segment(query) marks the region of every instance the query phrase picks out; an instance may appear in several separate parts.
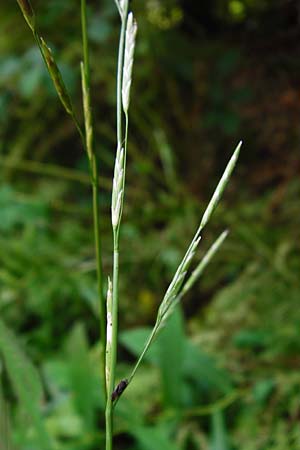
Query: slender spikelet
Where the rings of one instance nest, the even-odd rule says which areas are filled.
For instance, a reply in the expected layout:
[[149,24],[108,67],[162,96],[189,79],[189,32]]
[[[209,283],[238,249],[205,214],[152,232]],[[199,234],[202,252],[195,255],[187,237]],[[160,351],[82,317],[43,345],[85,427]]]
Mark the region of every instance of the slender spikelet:
[[126,32],[125,45],[125,52],[123,70],[122,93],[122,100],[124,112],[127,114],[129,108],[130,98],[130,91],[132,80],[132,73],[134,58],[135,43],[136,39],[137,29],[137,24],[133,16],[132,11],[128,15]]
[[35,32],[35,16],[30,0],[17,0],[18,3],[24,17],[27,23],[33,32]]
[[219,249],[228,235],[228,229],[221,234],[218,238],[211,246],[200,262],[196,268],[192,273],[184,285],[180,294],[180,298],[187,293],[201,276],[204,270]]
[[178,295],[183,283],[185,277],[200,241],[201,237],[196,235],[195,236],[188,249],[173,278],[168,288],[160,306],[158,311],[157,320],[157,333],[170,315],[173,310],[172,306]]
[[43,38],[39,38],[41,47],[40,47],[50,75],[54,84],[56,90],[61,102],[65,109],[67,113],[73,116],[73,112],[72,105],[70,98],[64,83],[60,72],[58,67],[54,59],[51,49],[47,45]]
[[240,141],[233,154],[219,182],[209,203],[202,218],[200,225],[200,231],[205,227],[217,205],[222,195],[232,173],[238,159],[242,142]]
[[111,355],[112,345],[112,283],[109,277],[108,279],[107,300],[107,322],[106,343],[106,361],[105,365],[106,369],[106,383],[107,391],[109,386],[110,380]]
[[84,118],[85,122],[86,142],[86,148],[88,155],[90,161],[92,157],[93,145],[93,135],[92,116],[90,104],[90,94],[83,63],[81,61],[81,72],[82,86],[83,100]]
[[121,218],[122,206],[123,189],[124,181],[124,148],[118,147],[115,162],[112,195],[112,207],[111,205],[112,224],[113,228],[117,228],[119,226]]

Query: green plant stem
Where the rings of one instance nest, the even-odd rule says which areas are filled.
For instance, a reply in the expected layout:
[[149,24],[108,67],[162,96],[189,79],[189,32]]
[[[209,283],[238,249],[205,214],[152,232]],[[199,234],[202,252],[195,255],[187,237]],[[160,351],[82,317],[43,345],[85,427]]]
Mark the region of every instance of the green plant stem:
[[106,312],[104,296],[103,283],[102,254],[102,248],[100,228],[99,185],[98,165],[96,156],[93,153],[92,158],[92,179],[93,201],[93,213],[94,233],[96,257],[97,282],[97,286],[99,301],[100,325],[100,339],[102,343],[101,360],[101,372],[104,395],[107,396],[105,377],[105,359],[106,337]]
[[[156,336],[158,330],[159,324],[160,323],[156,322],[149,336],[141,354],[138,359],[130,375],[127,380],[127,387],[131,382],[135,375],[140,365],[143,360],[145,355],[150,347],[153,341]],[[113,405],[113,407],[115,407],[119,400],[121,396],[119,396],[115,401]]]
[[97,282],[99,302],[100,318],[100,339],[102,343],[101,362],[101,369],[102,381],[105,398],[107,397],[105,375],[105,359],[106,337],[106,312],[103,285],[102,250],[100,224],[99,188],[99,183],[98,162],[94,147],[93,128],[93,119],[90,92],[90,64],[87,25],[87,15],[86,0],[81,0],[81,15],[82,31],[83,53],[83,82],[86,87],[84,94],[85,98],[86,108],[84,108],[85,118],[85,143],[87,154],[90,159],[91,180],[93,195],[93,210],[94,232],[96,257],[97,275]]
[[[113,414],[112,393],[114,389],[115,381],[115,374],[117,358],[118,324],[118,311],[119,289],[119,237],[120,223],[115,227],[113,229],[113,242],[114,246],[113,255],[113,279],[112,284],[113,288],[112,303],[112,331],[111,354],[111,359],[110,366],[105,369],[109,371],[109,381],[105,416],[106,420],[106,450],[112,450],[113,440]],[[124,49],[126,28],[128,8],[128,2],[126,0],[123,11],[119,45],[118,59],[117,80],[117,142],[118,148],[122,147],[122,92],[123,65],[124,57]],[[125,163],[125,156],[124,158],[124,165]]]
[[110,376],[109,380],[107,400],[106,411],[106,450],[112,450],[112,438],[113,416],[113,408],[112,399],[111,395],[114,389],[115,381],[115,373],[117,357],[117,349],[118,327],[118,295],[119,273],[119,262],[118,233],[117,229],[114,233],[114,240],[113,263],[113,289],[112,312],[112,331],[111,354],[111,366],[109,369]]
[[[205,268],[215,254],[226,238],[229,232],[225,230],[213,244],[203,258],[187,281],[184,285],[182,289],[175,299],[172,300],[174,304],[178,303],[186,293],[194,284],[198,280],[202,273]],[[142,352],[137,361],[128,379],[128,386],[133,378],[145,355],[159,330],[160,321],[156,321],[156,323],[150,335],[147,340]],[[118,400],[118,398],[114,404],[114,407]]]
[[136,363],[128,379],[128,385],[129,385],[133,378],[145,355],[152,343],[155,336],[157,332],[158,326],[158,324],[156,323],[152,330],[152,331],[145,345],[143,350]]
[[110,404],[109,405],[107,404],[105,413],[106,431],[106,445],[105,449],[108,450],[112,450],[112,444],[113,446],[112,438],[113,434],[112,425],[112,402],[106,402]]

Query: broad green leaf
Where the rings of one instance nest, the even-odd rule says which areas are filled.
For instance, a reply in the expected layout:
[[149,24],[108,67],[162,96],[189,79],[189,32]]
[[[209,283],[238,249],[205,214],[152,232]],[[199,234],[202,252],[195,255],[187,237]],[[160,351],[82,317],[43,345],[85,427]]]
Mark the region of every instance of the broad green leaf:
[[[120,341],[134,356],[138,357],[142,351],[147,340],[150,334],[152,329],[149,327],[142,327],[120,333]],[[152,363],[157,363],[159,358],[159,349],[156,342],[154,342],[145,356],[145,360]]]
[[[190,395],[195,396],[194,386],[206,393],[210,392],[214,393],[227,393],[233,387],[228,373],[224,370],[217,367],[215,360],[200,349],[187,339],[182,340],[182,335],[180,339],[181,343],[179,348],[176,348],[176,340],[173,336],[167,344],[168,347],[166,351],[174,353],[173,357],[176,358],[176,351],[177,353],[176,365],[175,372],[182,362],[182,377],[186,380],[192,382],[192,391]],[[133,330],[123,332],[120,339],[123,345],[138,358],[151,331],[151,328],[138,328]],[[159,367],[164,368],[161,366],[162,356],[163,338],[160,334],[157,339],[152,344],[147,354],[146,352],[145,360]],[[174,384],[169,389],[175,389]]]
[[140,450],[179,450],[178,446],[172,443],[171,439],[168,435],[168,431],[163,428],[155,427],[138,427],[134,430],[130,430],[136,439],[139,445]]
[[183,374],[184,354],[186,346],[186,339],[184,333],[182,311],[177,307],[173,314],[158,338],[159,346],[159,366],[161,371],[163,395],[166,406],[177,407],[181,404],[182,400],[183,384]]
[[185,352],[184,365],[184,373],[187,378],[193,382],[193,384],[206,393],[210,392],[214,393],[227,393],[231,390],[232,386],[231,380],[229,374],[224,369],[217,367],[216,361],[209,355],[204,352],[190,341],[187,341]]
[[[90,360],[89,349],[86,333],[82,323],[78,323],[73,328],[67,342],[68,365],[69,369],[69,376],[74,397],[74,403],[77,410],[85,422],[87,429],[93,429],[96,409],[99,404],[100,394],[102,392],[99,380],[95,378],[95,373]],[[101,402],[103,404],[103,398]]]
[[9,410],[8,406],[5,399],[3,395],[1,380],[1,365],[0,368],[0,449],[7,450],[12,450],[11,430]]
[[27,420],[29,420],[36,435],[36,440],[42,450],[52,450],[49,437],[45,429],[41,414],[40,407],[42,399],[42,388],[39,376],[37,372],[23,351],[17,339],[10,329],[0,320],[0,353],[3,357],[6,370],[14,391],[17,396],[20,407]]

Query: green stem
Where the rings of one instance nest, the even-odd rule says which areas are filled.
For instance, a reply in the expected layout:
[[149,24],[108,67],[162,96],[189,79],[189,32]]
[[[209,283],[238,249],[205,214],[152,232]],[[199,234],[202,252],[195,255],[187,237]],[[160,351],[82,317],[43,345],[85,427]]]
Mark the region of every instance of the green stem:
[[[112,332],[111,353],[110,366],[105,369],[109,371],[109,384],[107,394],[107,399],[105,416],[106,420],[106,450],[112,450],[113,446],[113,414],[112,393],[114,389],[115,381],[115,375],[117,359],[118,323],[118,311],[119,289],[119,234],[120,224],[115,228],[113,230],[113,241],[114,246],[113,259],[113,279],[112,283],[113,287],[112,304]],[[126,0],[123,8],[123,12],[120,36],[118,58],[117,81],[117,142],[118,148],[122,148],[122,84],[123,72],[124,50],[126,28],[128,9],[128,0]],[[125,156],[124,158],[124,165],[125,163]]]
[[102,248],[100,228],[99,185],[98,179],[99,181],[97,158],[93,153],[92,160],[92,179],[93,201],[93,211],[94,233],[96,257],[97,277],[97,285],[99,301],[100,325],[100,339],[102,343],[101,360],[101,374],[105,399],[107,395],[105,377],[105,359],[106,337],[106,312],[103,288],[103,282],[102,255]]
[[112,438],[113,434],[112,425],[112,403],[107,401],[106,412],[105,411],[106,427],[106,445],[105,449],[108,450],[112,450],[112,443],[113,445]]
[[93,124],[93,119],[90,92],[90,67],[89,50],[87,28],[87,17],[86,0],[81,0],[81,15],[82,31],[83,53],[83,71],[84,83],[86,87],[84,94],[85,96],[86,108],[84,108],[85,118],[85,143],[88,156],[90,160],[91,178],[93,194],[93,210],[94,232],[96,257],[97,275],[97,281],[100,315],[100,339],[102,343],[101,362],[101,373],[105,398],[107,397],[105,375],[105,359],[106,337],[106,312],[103,285],[102,250],[100,224],[99,188],[98,162],[94,147]]
[[118,243],[119,239],[117,229],[114,232],[114,241],[113,264],[113,283],[112,314],[112,331],[111,354],[111,365],[109,371],[110,375],[107,395],[106,414],[106,450],[112,449],[112,439],[113,417],[112,393],[114,389],[115,381],[115,373],[117,358],[117,349],[118,327],[118,295],[119,273],[119,254]]
[[[156,335],[158,328],[158,323],[157,321],[151,332],[141,354],[138,359],[130,375],[127,380],[127,387],[131,382],[135,375],[144,357],[151,345]],[[119,400],[121,396],[119,396],[115,401],[113,405],[113,407],[115,407]]]
[[128,379],[128,385],[129,385],[133,378],[135,374],[145,355],[149,348],[152,343],[157,331],[157,324],[155,324],[143,350],[136,363]]

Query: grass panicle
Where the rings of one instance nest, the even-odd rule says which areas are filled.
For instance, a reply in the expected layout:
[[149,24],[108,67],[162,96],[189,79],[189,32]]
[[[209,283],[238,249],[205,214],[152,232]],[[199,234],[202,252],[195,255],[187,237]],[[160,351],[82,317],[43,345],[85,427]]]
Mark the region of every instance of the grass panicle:
[[206,266],[223,242],[227,235],[227,232],[222,233],[210,249],[202,261],[189,278],[185,285],[183,284],[188,270],[190,266],[201,238],[201,233],[207,224],[221,197],[229,180],[237,161],[242,143],[240,142],[233,153],[206,209],[201,219],[200,224],[188,249],[183,259],[178,267],[174,276],[165,294],[158,310],[156,321],[148,340],[146,342],[142,352],[135,365],[128,379],[128,385],[132,380],[137,370],[153,341],[164,326],[178,303],[184,295],[200,276]]

